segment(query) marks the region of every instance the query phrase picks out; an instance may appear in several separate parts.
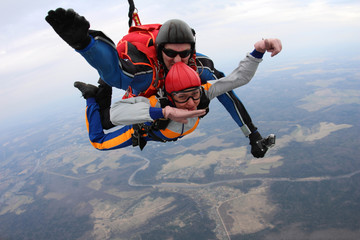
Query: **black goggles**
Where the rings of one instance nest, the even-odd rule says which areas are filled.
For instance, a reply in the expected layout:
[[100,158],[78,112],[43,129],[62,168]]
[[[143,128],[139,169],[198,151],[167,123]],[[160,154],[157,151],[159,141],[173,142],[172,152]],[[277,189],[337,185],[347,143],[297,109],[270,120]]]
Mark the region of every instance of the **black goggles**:
[[163,48],[163,50],[162,50],[167,56],[171,58],[175,58],[178,55],[180,55],[181,58],[185,58],[189,56],[191,54],[192,50],[193,49],[190,49],[179,52],[171,49]]
[[181,91],[174,92],[170,95],[172,95],[172,99],[176,102],[180,103],[184,103],[187,102],[191,97],[195,102],[195,100],[199,100],[202,94],[201,87],[197,87],[195,88],[188,89]]

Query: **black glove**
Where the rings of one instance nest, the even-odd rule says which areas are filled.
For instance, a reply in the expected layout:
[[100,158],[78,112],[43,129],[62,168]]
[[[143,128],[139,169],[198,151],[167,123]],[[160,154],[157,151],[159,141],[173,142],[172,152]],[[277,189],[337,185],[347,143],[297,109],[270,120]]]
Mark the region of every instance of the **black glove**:
[[259,132],[256,131],[256,132],[250,134],[249,136],[251,148],[251,152],[254,157],[256,158],[260,158],[264,157],[266,152],[267,152],[268,148],[265,146],[264,145],[262,149],[257,143],[257,141],[259,141],[263,139]]
[[88,21],[84,17],[79,15],[72,9],[66,10],[62,8],[59,8],[55,10],[50,10],[45,18],[45,19],[53,28],[58,35],[66,42],[72,47],[77,50],[84,49],[90,43],[91,39],[88,32],[90,25]]

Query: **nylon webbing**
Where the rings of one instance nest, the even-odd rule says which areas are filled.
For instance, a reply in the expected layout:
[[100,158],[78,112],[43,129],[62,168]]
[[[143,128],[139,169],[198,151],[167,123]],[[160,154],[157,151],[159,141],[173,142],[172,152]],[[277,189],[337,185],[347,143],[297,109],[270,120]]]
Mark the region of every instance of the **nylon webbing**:
[[133,22],[135,23],[135,26],[137,26],[141,25],[140,19],[138,13],[137,14],[137,9],[135,7],[134,1],[132,0],[128,0],[129,4],[129,12],[128,14],[129,20],[128,22],[129,28],[131,27]]
[[129,11],[128,15],[129,19],[128,24],[130,28],[132,25],[133,18],[133,14],[135,10],[135,6],[133,0],[128,0],[129,4]]

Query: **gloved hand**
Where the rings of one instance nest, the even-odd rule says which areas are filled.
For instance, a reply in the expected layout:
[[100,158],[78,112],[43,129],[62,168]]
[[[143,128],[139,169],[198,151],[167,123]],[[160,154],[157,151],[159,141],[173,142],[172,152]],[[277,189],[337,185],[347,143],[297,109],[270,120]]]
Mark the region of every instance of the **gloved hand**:
[[250,134],[249,136],[251,148],[251,152],[254,157],[257,158],[262,158],[264,157],[266,152],[267,152],[268,148],[265,146],[262,148],[260,148],[256,142],[261,140],[263,139],[259,132],[256,131],[256,132]]
[[187,117],[188,118],[198,117],[203,115],[207,112],[206,111],[205,109],[195,110],[189,111],[189,110],[174,108],[175,107],[165,106],[167,107],[163,108],[163,113],[164,117],[172,120],[178,122],[186,124],[186,123],[188,123]]
[[90,25],[88,21],[84,17],[79,15],[72,9],[66,10],[62,8],[59,8],[55,10],[50,10],[45,18],[45,19],[53,28],[58,35],[66,42],[72,47],[77,50],[84,49],[90,43],[91,39],[88,32]]

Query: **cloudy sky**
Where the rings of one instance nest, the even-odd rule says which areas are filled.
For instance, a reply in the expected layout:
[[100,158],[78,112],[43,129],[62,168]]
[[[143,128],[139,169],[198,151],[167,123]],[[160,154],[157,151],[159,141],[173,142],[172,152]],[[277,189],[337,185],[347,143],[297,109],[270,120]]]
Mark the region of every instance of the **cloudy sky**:
[[[283,52],[275,58],[265,57],[263,68],[287,69],[289,63],[316,61],[320,59],[339,56],[360,57],[360,1],[356,0],[245,0],[224,0],[220,1],[206,0],[159,0],[155,1],[141,0],[134,0],[143,24],[152,23],[161,23],[172,18],[181,18],[190,24],[197,32],[197,50],[211,57],[219,70],[229,73],[248,51],[253,50],[253,44],[262,38],[280,38],[283,44]],[[84,102],[79,93],[73,86],[73,82],[78,80],[96,84],[98,76],[96,71],[88,65],[84,59],[61,40],[44,19],[48,11],[57,7],[72,8],[89,20],[92,29],[102,30],[116,43],[127,31],[128,0],[107,0],[103,1],[87,0],[55,1],[50,0],[18,1],[2,0],[0,11],[0,82],[0,98],[2,110],[0,117],[0,125],[24,122],[28,118],[60,112],[65,115],[67,110],[76,106],[83,107]]]

